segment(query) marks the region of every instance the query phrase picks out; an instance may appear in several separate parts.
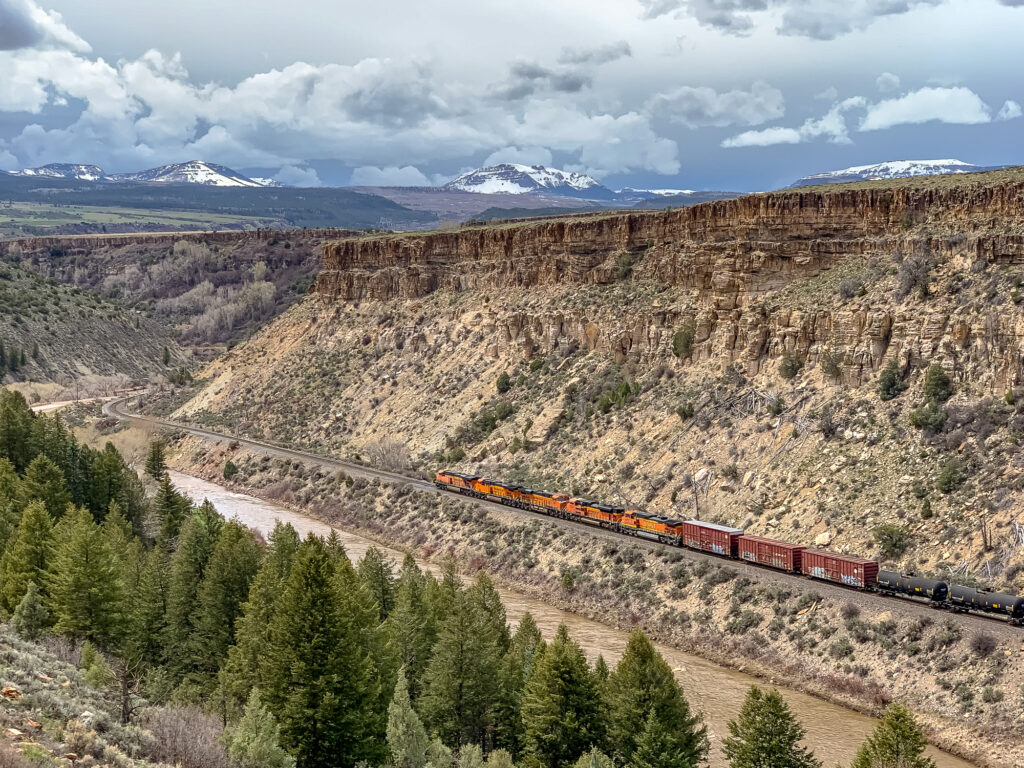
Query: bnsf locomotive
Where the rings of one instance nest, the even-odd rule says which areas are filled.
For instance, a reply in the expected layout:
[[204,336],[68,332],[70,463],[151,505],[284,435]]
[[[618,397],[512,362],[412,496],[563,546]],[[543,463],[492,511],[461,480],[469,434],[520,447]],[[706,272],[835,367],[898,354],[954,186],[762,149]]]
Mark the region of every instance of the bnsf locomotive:
[[882,570],[876,561],[747,534],[743,530],[696,520],[683,521],[558,493],[542,491],[444,469],[436,474],[435,485],[440,489],[547,515],[586,523],[622,533],[701,551],[863,590],[925,600],[936,606],[960,612],[972,611],[1006,616],[1013,625],[1024,625],[1024,597],[987,592],[959,585]]

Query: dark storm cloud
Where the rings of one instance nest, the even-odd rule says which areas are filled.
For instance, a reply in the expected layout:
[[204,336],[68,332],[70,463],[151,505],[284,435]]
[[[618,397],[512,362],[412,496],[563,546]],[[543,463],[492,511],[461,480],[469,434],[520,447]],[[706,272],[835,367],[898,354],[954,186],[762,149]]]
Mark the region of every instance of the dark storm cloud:
[[496,90],[500,99],[511,101],[521,100],[538,92],[546,90],[561,93],[576,93],[592,85],[592,77],[579,68],[549,68],[537,62],[519,61],[510,65],[508,82]]
[[565,48],[559,58],[559,62],[565,64],[572,64],[576,65],[589,64],[599,65],[632,56],[632,50],[628,42],[624,40],[593,48],[583,49]]
[[0,50],[15,50],[32,47],[41,42],[45,35],[44,31],[30,15],[30,8],[24,3],[17,0],[0,0]]

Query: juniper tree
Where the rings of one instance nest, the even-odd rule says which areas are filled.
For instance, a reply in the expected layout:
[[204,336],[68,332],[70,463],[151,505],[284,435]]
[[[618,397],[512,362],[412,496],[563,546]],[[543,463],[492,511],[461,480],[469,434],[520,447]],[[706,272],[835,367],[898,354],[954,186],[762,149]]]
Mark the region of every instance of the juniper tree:
[[631,634],[625,651],[609,680],[608,693],[610,722],[609,743],[624,764],[631,762],[638,747],[638,739],[647,727],[648,719],[653,715],[658,734],[668,739],[665,747],[678,757],[677,768],[699,765],[705,758],[709,749],[707,734],[700,717],[693,714],[670,668],[645,635],[638,630]]
[[30,582],[35,582],[45,593],[45,581],[53,535],[52,521],[43,503],[37,500],[29,503],[24,510],[16,536],[8,545],[0,561],[0,596],[8,612],[17,606],[26,593]]
[[374,709],[379,698],[373,686],[373,666],[365,647],[364,630],[349,610],[332,557],[324,540],[311,535],[303,543],[275,605],[270,645],[264,661],[268,686],[265,692],[268,706],[280,722],[282,744],[297,758],[298,768],[347,768],[376,754]]
[[388,747],[390,751],[392,763],[395,768],[424,768],[427,760],[427,750],[429,739],[425,728],[411,704],[406,677],[403,668],[399,673],[392,700],[388,709],[388,719],[386,733]]
[[586,751],[603,743],[605,732],[600,696],[581,648],[570,638],[566,626],[561,625],[552,641],[536,658],[523,695],[522,710],[525,765],[538,768],[554,768],[576,760]]
[[800,745],[806,733],[778,691],[763,691],[755,685],[748,692],[738,718],[727,723],[730,735],[722,741],[722,750],[731,768],[821,768],[822,763],[815,758],[811,750]]
[[235,728],[226,733],[226,747],[234,768],[294,768],[296,761],[280,745],[280,727],[273,715],[264,705],[257,689],[254,688],[249,696],[243,716]]
[[889,705],[873,732],[859,749],[850,768],[935,768],[935,762],[925,754],[927,743],[923,733],[912,712],[902,703],[894,703]]
[[124,590],[121,572],[103,530],[83,507],[72,507],[62,525],[66,530],[50,559],[47,580],[50,603],[55,617],[55,630],[73,639],[88,639],[100,646],[108,648],[120,637],[125,629],[123,610]]

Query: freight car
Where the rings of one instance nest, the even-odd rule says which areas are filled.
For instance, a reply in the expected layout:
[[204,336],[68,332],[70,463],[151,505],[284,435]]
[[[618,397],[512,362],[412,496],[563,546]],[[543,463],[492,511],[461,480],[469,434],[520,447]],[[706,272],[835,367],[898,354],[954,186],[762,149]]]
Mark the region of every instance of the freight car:
[[987,592],[945,582],[879,569],[878,562],[850,555],[805,547],[787,542],[745,534],[743,530],[697,520],[683,521],[558,493],[553,493],[443,469],[436,474],[436,488],[544,514],[598,526],[623,534],[659,541],[673,546],[684,547],[834,583],[859,590],[877,592],[895,597],[926,598],[935,606],[962,612],[970,611],[1006,616],[1013,625],[1024,625],[1024,597]]

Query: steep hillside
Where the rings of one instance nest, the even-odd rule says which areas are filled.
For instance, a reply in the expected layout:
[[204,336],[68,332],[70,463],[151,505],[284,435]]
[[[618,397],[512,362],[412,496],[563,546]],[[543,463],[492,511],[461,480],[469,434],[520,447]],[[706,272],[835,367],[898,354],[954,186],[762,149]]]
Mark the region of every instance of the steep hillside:
[[[342,240],[328,245],[314,294],[208,369],[208,385],[180,414],[250,434],[393,465],[411,463],[426,471],[447,465],[644,507],[749,527],[751,531],[880,557],[920,571],[949,569],[1024,591],[1024,562],[1013,525],[1024,505],[1013,490],[1024,485],[1024,408],[1021,291],[1024,280],[1024,171],[906,180],[764,194],[665,212],[615,214],[415,235]],[[953,394],[947,403],[935,370],[925,406],[924,370],[934,362],[949,376]],[[878,375],[893,364],[891,400],[879,398]]]
[[177,330],[181,344],[193,347],[229,344],[248,335],[255,327],[280,313],[306,293],[320,267],[322,245],[325,240],[356,234],[345,230],[264,230],[248,232],[233,232],[38,238],[0,242],[0,256],[53,279],[120,301]]
[[72,393],[83,394],[97,388],[123,386],[133,380],[143,380],[167,373],[184,364],[185,358],[169,330],[136,312],[91,293],[57,283],[13,264],[0,263],[0,340],[4,347],[4,363],[0,368],[0,381],[6,384],[17,382],[52,382]]

